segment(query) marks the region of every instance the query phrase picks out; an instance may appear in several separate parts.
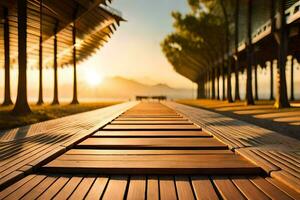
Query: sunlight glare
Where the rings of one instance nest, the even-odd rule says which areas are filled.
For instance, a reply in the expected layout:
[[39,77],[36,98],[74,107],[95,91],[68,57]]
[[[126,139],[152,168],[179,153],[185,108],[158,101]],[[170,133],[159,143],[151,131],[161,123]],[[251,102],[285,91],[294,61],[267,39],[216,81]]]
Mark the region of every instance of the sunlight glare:
[[86,81],[89,85],[94,87],[98,85],[102,82],[102,78],[97,70],[93,69],[88,69],[85,73],[85,79]]

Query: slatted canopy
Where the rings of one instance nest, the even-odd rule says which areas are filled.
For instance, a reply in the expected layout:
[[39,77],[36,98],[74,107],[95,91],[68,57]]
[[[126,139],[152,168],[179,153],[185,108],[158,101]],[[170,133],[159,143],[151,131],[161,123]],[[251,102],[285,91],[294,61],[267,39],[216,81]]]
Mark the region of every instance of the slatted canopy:
[[[39,66],[39,52],[40,36],[42,36],[43,56],[43,65],[47,67],[53,66],[54,42],[55,32],[57,39],[57,57],[58,67],[72,63],[73,40],[72,35],[74,27],[76,30],[76,58],[79,62],[91,56],[95,51],[103,45],[113,33],[120,21],[123,20],[120,13],[107,6],[106,0],[28,0],[27,7],[27,52],[28,66],[33,68]],[[18,42],[17,5],[15,0],[2,0],[0,3],[0,14],[1,18],[0,31],[0,66],[4,65],[4,27],[7,17],[9,26],[10,58],[11,66],[16,66],[18,61]]]

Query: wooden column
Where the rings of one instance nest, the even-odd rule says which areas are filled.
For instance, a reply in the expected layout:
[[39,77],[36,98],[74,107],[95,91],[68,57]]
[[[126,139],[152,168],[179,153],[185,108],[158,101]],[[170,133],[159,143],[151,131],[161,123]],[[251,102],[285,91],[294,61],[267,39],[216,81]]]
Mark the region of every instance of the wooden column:
[[225,71],[224,73],[225,67],[225,63],[223,58],[222,61],[221,71],[222,81],[222,100],[226,100],[225,87]]
[[291,91],[290,91],[291,93],[290,100],[293,100],[291,101],[295,100],[294,95],[294,58],[292,55],[291,62],[291,72],[290,77],[291,75],[291,81],[290,79],[291,83],[290,81],[291,87]]
[[77,62],[76,57],[76,30],[75,23],[74,21],[72,33],[73,45],[73,99],[71,103],[72,104],[77,104],[79,103],[77,95],[77,71],[76,60]]
[[252,88],[252,63],[253,63],[252,59],[253,54],[252,39],[252,0],[248,0],[248,4],[247,21],[247,70],[246,91],[246,104],[249,105],[254,105],[253,93]]
[[216,68],[216,72],[217,82],[217,98],[219,101],[220,97],[220,88],[219,83],[220,75],[219,70],[220,69]]
[[198,86],[197,91],[197,99],[200,99],[205,98],[205,92],[204,83],[205,83],[202,77],[201,77],[199,81],[198,79],[197,86]]
[[11,99],[10,84],[10,41],[9,28],[8,9],[9,8],[3,7],[4,15],[4,25],[3,23],[4,29],[4,62],[5,80],[4,99],[3,105],[5,106],[10,105],[14,104],[13,103]]
[[54,95],[52,105],[54,105],[59,104],[58,95],[58,88],[57,71],[57,67],[58,69],[57,62],[57,37],[58,21],[55,25],[54,32]]
[[258,100],[259,99],[258,94],[258,80],[257,67],[259,66],[255,65],[254,68],[254,74],[255,78],[254,76],[255,91],[255,100]]
[[13,111],[18,114],[24,114],[29,113],[31,112],[27,99],[27,73],[26,75],[27,69],[27,0],[17,0],[17,4],[18,10],[17,8],[18,20],[18,60],[19,68],[18,66],[19,71],[18,78],[18,87],[16,103]]
[[211,71],[211,80],[212,84],[211,82],[212,88],[212,94],[211,98],[214,99],[215,99],[215,71],[213,68]]
[[286,0],[280,0],[279,13],[280,25],[280,29],[278,34],[279,38],[279,47],[278,56],[277,73],[277,77],[276,75],[277,81],[276,79],[277,83],[276,98],[274,107],[278,108],[285,108],[290,107],[290,105],[288,99],[286,81],[286,74],[285,70],[286,68],[286,64],[288,45],[288,32],[286,24],[285,9]]
[[39,46],[39,93],[37,105],[42,105],[44,103],[43,98],[43,50],[42,52],[43,48],[42,43],[43,42],[42,31],[42,5],[43,1],[41,0],[40,1],[40,29]]
[[274,89],[274,80],[273,73],[274,75],[273,70],[273,60],[271,60],[270,63],[270,100],[274,100],[274,91],[273,93]]
[[235,101],[239,101],[240,100],[239,83],[239,58],[238,54],[239,36],[239,12],[240,7],[239,0],[236,0],[235,5],[236,3],[235,16]]

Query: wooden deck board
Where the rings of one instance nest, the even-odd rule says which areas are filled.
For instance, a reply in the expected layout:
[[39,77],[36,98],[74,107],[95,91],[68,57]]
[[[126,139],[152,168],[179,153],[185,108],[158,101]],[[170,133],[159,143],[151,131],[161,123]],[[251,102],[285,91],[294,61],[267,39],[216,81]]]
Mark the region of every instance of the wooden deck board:
[[77,145],[78,148],[95,148],[99,149],[104,148],[148,148],[188,148],[211,149],[227,149],[227,146],[217,140],[213,138],[162,138],[156,137],[158,138],[89,138],[82,142]]
[[105,130],[197,130],[201,131],[201,128],[197,127],[199,126],[191,125],[117,125],[109,124],[102,129]]
[[[299,193],[290,188],[273,178],[265,178],[257,176],[234,177],[230,178],[226,176],[213,177],[209,176],[129,176],[113,176],[110,178],[96,175],[92,175],[85,177],[75,174],[68,175],[63,174],[59,175],[29,175],[11,186],[10,188],[0,192],[1,199],[8,197],[28,197],[36,191],[39,191],[33,196],[39,199],[62,199],[77,195],[77,199],[83,199],[82,195],[87,199],[145,199],[146,194],[148,199],[183,199],[220,199],[218,195],[225,199],[260,199],[264,198],[271,199],[299,199]],[[55,182],[48,183],[49,177],[55,178]]]
[[77,172],[88,173],[123,174],[121,173],[130,174],[175,174],[179,171],[183,174],[250,174],[258,174],[262,171],[260,168],[250,163],[246,160],[239,156],[231,155],[221,154],[219,155],[120,155],[113,156],[111,155],[97,155],[92,156],[80,155],[81,156],[73,155],[63,155],[43,167],[43,170],[49,172],[56,172],[75,173]]
[[93,137],[212,137],[212,136],[205,132],[201,131],[99,131],[94,134],[93,133]]
[[114,121],[110,123],[113,125],[191,125],[194,123],[187,121]]
[[[93,135],[81,132],[76,124],[76,120],[68,125],[64,125],[56,129],[53,139],[46,148],[44,144],[38,144],[44,141],[49,141],[47,134],[34,137],[30,141],[28,137],[19,140],[23,142],[18,145],[12,142],[0,143],[0,155],[5,155],[5,159],[0,162],[0,171],[11,170],[8,176],[18,171],[17,177],[26,176],[1,192],[0,197],[14,197],[32,199],[64,199],[68,198],[83,199],[150,199],[257,199],[299,199],[298,180],[298,174],[299,155],[297,151],[283,151],[276,149],[253,151],[252,145],[258,146],[264,144],[262,139],[255,139],[256,135],[262,136],[255,127],[240,126],[241,130],[237,130],[239,122],[222,118],[214,118],[208,114],[203,120],[209,120],[213,123],[223,120],[212,135],[202,131],[200,127],[192,124],[177,124],[189,122],[190,118],[184,117],[176,111],[156,102],[143,102],[122,114],[108,126],[122,126],[113,123],[125,123],[124,129],[99,130]],[[240,147],[239,151],[243,156],[228,149],[227,145],[219,141],[216,137],[221,140]],[[49,158],[56,158],[41,168],[35,168]],[[25,176],[31,169],[38,169],[38,174]],[[94,126],[97,119],[92,118],[85,127]],[[266,177],[261,168],[268,169],[272,177]],[[16,171],[9,169],[17,163]],[[247,135],[245,131],[256,132],[252,135]],[[18,149],[21,153],[13,153],[14,148]],[[144,127],[138,131],[132,127]],[[64,137],[55,139],[59,135],[64,133]],[[161,130],[157,127],[164,127],[167,129]],[[41,145],[45,150],[39,151]],[[78,145],[73,143],[82,140]],[[228,125],[230,121],[235,127]],[[190,129],[190,125],[198,129]],[[185,127],[181,131],[177,127]],[[267,142],[268,146],[275,143]],[[251,156],[256,154],[256,160]],[[53,145],[54,141],[60,141]],[[67,138],[66,134],[72,135]],[[10,154],[15,157],[9,158]],[[106,124],[111,121],[106,120]],[[67,149],[72,149],[62,153]],[[210,126],[211,130],[215,127]]]

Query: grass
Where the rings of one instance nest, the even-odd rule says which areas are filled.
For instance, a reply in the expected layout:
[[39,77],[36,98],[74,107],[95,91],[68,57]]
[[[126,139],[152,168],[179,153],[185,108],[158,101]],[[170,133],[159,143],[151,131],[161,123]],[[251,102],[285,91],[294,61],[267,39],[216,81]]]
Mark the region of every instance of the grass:
[[8,129],[26,125],[44,121],[78,113],[89,111],[120,103],[122,102],[113,101],[109,102],[105,102],[85,103],[81,103],[77,105],[64,104],[58,105],[53,106],[48,104],[42,105],[33,105],[35,104],[30,105],[32,112],[31,114],[23,115],[17,115],[12,113],[13,106],[0,106],[0,130]]

